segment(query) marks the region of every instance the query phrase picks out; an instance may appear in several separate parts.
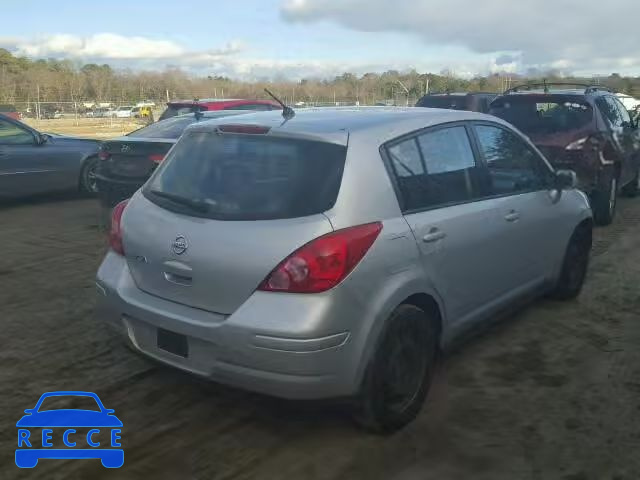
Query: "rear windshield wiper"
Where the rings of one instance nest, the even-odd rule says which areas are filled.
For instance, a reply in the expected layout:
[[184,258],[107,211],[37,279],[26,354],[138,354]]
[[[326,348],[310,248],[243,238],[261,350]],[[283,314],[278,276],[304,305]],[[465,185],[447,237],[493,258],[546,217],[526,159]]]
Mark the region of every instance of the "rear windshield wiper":
[[154,190],[149,191],[155,195],[159,197],[167,199],[177,204],[183,205],[188,207],[195,211],[202,213],[206,213],[209,209],[209,205],[201,200],[191,199],[170,193],[162,191]]

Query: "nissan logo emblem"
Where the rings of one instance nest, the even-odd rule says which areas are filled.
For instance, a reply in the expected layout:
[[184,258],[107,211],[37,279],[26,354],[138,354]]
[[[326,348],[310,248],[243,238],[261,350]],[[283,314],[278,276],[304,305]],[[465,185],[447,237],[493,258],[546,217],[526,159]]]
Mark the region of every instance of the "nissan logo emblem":
[[176,238],[172,243],[172,250],[176,255],[180,255],[184,253],[188,248],[188,244],[184,236],[180,235],[176,237]]

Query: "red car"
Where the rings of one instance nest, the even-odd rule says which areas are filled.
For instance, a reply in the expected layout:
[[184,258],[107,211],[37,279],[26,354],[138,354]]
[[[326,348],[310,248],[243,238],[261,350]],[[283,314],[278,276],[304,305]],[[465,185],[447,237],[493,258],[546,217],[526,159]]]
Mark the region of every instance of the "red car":
[[273,110],[281,110],[282,108],[277,102],[269,100],[226,99],[198,99],[189,101],[173,101],[167,103],[167,107],[158,120],[163,120],[175,116],[189,113],[198,110],[203,111],[226,110],[268,111]]
[[14,105],[4,104],[0,104],[0,114],[2,114],[9,117],[14,119],[15,120],[21,120],[21,114],[17,111],[15,106]]

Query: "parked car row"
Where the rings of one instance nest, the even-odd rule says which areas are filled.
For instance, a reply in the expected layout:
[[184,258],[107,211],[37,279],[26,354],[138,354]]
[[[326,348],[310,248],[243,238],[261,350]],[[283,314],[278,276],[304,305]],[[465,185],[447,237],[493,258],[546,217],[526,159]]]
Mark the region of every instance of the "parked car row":
[[[458,97],[440,102],[448,108],[332,108],[254,112],[230,110],[220,102],[216,112],[203,111],[199,103],[126,136],[92,146],[75,171],[81,183],[88,164],[103,202],[112,208],[110,247],[97,273],[97,317],[115,329],[135,349],[160,362],[227,384],[289,399],[349,398],[358,422],[376,432],[393,432],[417,416],[429,391],[438,359],[458,339],[541,294],[567,300],[579,295],[588,269],[594,221],[605,224],[613,218],[618,190],[635,195],[638,184],[637,126],[621,109],[612,93],[598,87],[552,90],[546,86],[514,89],[492,99],[488,114],[465,111]],[[30,130],[24,152],[58,144],[58,138]],[[6,119],[14,134],[0,133],[0,149],[17,134],[18,121]]]
[[[227,384],[289,399],[350,398],[357,420],[373,431],[390,433],[416,417],[429,391],[438,358],[461,336],[536,296],[547,294],[563,300],[579,295],[587,270],[592,240],[592,214],[587,196],[577,188],[573,171],[554,170],[530,139],[498,117],[465,111],[376,107],[252,113],[197,121],[192,118],[177,142],[159,142],[170,149],[143,187],[113,209],[109,250],[97,273],[97,317],[121,333],[131,347],[162,363]],[[118,140],[108,150],[131,146],[138,149],[138,141]],[[149,174],[151,150],[144,150],[144,174]]]

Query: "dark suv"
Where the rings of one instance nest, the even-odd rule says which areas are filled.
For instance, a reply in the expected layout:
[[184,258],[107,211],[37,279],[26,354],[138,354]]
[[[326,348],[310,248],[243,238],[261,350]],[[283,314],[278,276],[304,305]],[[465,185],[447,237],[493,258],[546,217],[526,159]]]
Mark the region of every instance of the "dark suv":
[[472,92],[465,92],[461,93],[431,93],[424,96],[417,102],[416,107],[438,108],[447,109],[473,111],[484,113],[488,113],[490,102],[498,95],[494,93]]
[[601,86],[574,84],[549,84],[545,83],[519,86],[509,90],[492,102],[489,112],[511,123],[527,135],[556,169],[573,169],[577,174],[579,187],[589,195],[596,223],[606,225],[613,221],[619,191],[633,197],[640,191],[640,138],[636,121],[632,119],[623,105],[610,90]]

